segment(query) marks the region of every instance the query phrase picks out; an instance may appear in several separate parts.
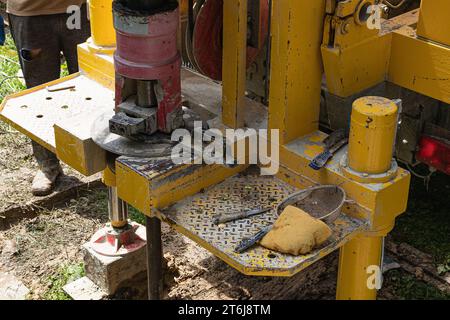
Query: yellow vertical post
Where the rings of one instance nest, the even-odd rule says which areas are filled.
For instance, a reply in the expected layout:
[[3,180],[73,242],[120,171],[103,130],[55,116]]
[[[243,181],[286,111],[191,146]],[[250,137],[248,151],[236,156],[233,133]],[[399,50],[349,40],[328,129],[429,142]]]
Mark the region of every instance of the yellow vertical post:
[[[364,175],[366,183],[378,182],[382,174],[391,170],[398,115],[398,105],[391,100],[379,97],[364,97],[355,101],[353,105],[348,156],[348,170],[353,170],[353,176]],[[378,275],[381,279],[382,264],[383,239],[392,229],[395,222],[394,218],[385,225],[372,225],[370,231],[354,239],[342,247],[340,253],[337,293],[337,300],[375,300],[377,295],[377,289],[370,280],[376,272],[381,273]]]
[[352,240],[342,247],[340,251],[340,255],[338,276],[337,297],[338,300],[375,300],[377,296],[377,288],[369,286],[372,284],[369,278],[372,274],[369,266],[378,266],[381,270],[383,243],[383,237],[375,237],[361,236]]
[[113,25],[112,0],[90,0],[89,3],[90,20],[91,30],[91,45],[99,50],[102,48],[114,48],[116,44],[116,40],[115,31]]
[[247,0],[225,0],[224,7],[223,50],[223,70],[222,74],[223,82],[223,123],[230,128],[239,128],[244,126],[244,118],[243,114],[246,78],[246,58],[247,36]]
[[325,0],[275,0],[273,3],[271,31],[272,42],[271,47],[270,93],[269,104],[269,129],[280,129],[280,144],[286,144],[297,138],[317,130],[319,123],[321,85],[323,69],[320,50],[322,40],[325,11]]

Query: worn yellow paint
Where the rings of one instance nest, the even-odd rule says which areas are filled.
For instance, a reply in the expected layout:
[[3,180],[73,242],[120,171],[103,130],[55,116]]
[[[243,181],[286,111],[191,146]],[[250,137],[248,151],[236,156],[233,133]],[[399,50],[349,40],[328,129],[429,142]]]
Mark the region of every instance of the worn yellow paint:
[[106,167],[106,152],[96,145],[91,138],[83,138],[57,125],[54,125],[56,154],[59,159],[85,176],[90,176],[100,172]]
[[269,129],[280,129],[280,144],[287,143],[317,130],[320,108],[320,98],[322,74],[322,63],[320,53],[320,48],[325,10],[325,0],[283,0],[285,1],[273,1],[271,58],[269,112]]
[[92,51],[88,43],[85,43],[78,46],[78,62],[82,73],[88,77],[96,81],[109,89],[114,90],[115,80],[115,74],[113,57],[112,53],[97,53]]
[[437,44],[430,41],[423,40],[416,37],[414,32],[410,27],[405,27],[393,33],[392,45],[388,80],[398,85],[441,101],[446,103],[450,103],[450,47]]
[[421,4],[419,21],[417,31],[418,36],[449,46],[450,46],[450,1],[446,0],[422,0]]
[[365,10],[365,5],[369,5],[375,1],[373,0],[358,1],[352,0],[339,2],[333,13],[331,13],[326,17],[323,37],[322,48],[321,48],[328,90],[332,93],[339,96],[344,97],[350,96],[375,85],[385,80],[389,62],[391,34],[382,34],[377,28],[369,28],[367,23],[361,21],[359,13]]
[[[16,130],[27,136],[34,141],[35,141],[47,149],[53,152],[56,152],[55,146],[45,141],[31,132],[28,131],[14,122],[2,115],[2,111],[4,107],[5,107],[9,100],[19,97],[31,94],[37,91],[44,89],[48,86],[52,86],[57,85],[71,79],[78,77],[81,73],[76,73],[66,77],[49,82],[45,84],[28,89],[19,92],[8,96],[4,98],[0,105],[0,120],[5,122],[12,126]],[[49,130],[53,130],[50,127]]]
[[375,300],[377,295],[377,290],[373,288],[368,288],[369,278],[373,273],[368,273],[368,268],[372,266],[377,266],[381,268],[381,262],[383,239],[382,237],[371,237],[359,236],[346,244],[341,248],[340,253],[338,277],[337,292],[336,296],[338,300]]
[[398,106],[390,99],[379,97],[362,97],[354,102],[351,120],[351,124],[349,144],[349,151],[348,164],[350,168],[360,173],[375,174],[379,174],[387,172],[391,167],[395,138],[397,130],[398,110]]
[[118,197],[138,210],[144,214],[150,216],[151,212],[150,184],[146,177],[134,171],[130,168],[116,161],[116,171],[117,187]]
[[109,166],[107,166],[103,172],[102,177],[102,181],[106,186],[111,187],[116,187],[117,185],[116,180],[116,176]]
[[224,8],[223,53],[223,69],[222,73],[223,83],[223,109],[222,113],[223,123],[230,128],[239,128],[244,127],[244,117],[243,113],[246,78],[246,58],[247,36],[247,0],[228,0],[223,3]]
[[218,165],[204,166],[186,165],[178,166],[162,174],[154,173],[150,176],[137,172],[120,162],[116,162],[116,171],[118,194],[119,198],[123,200],[150,217],[154,213],[154,209],[163,208],[171,205],[187,197],[195,194],[206,188],[216,184],[246,169],[246,166],[239,166],[233,169]]
[[115,47],[116,43],[116,38],[115,31],[113,26],[112,5],[112,0],[89,0],[89,7],[90,19],[92,43],[100,52],[102,47],[107,50]]
[[345,97],[355,94],[363,90],[385,81],[389,63],[390,45],[391,33],[380,37],[376,36],[350,47],[343,49],[339,47],[335,47],[331,48],[325,45],[322,48],[322,53],[328,90],[332,93],[338,96]]
[[350,213],[354,216],[369,219],[372,229],[383,227],[387,223],[384,221],[392,221],[399,215],[405,211],[407,203],[410,179],[410,173],[400,168],[389,182],[385,183],[367,184],[352,180],[346,176],[338,163],[331,164],[319,171],[315,171],[308,166],[312,158],[306,154],[311,147],[303,147],[315,144],[307,140],[306,142],[287,145],[280,148],[280,158],[281,168],[278,177],[292,185],[303,187],[319,184],[333,184],[342,186],[346,190],[348,198],[355,201],[357,205],[352,205],[344,210]]

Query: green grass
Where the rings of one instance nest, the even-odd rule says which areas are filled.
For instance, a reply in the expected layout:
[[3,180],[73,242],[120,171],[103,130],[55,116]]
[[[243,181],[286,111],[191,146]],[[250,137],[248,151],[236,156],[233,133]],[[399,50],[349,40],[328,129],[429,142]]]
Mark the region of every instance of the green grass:
[[5,44],[4,46],[0,46],[0,82],[2,83],[0,87],[0,100],[3,100],[4,97],[8,95],[25,89],[24,85],[20,78],[17,78],[18,71],[20,70],[20,65],[18,59],[16,48],[11,36],[7,33]]
[[425,187],[421,179],[413,178],[408,209],[406,213],[398,218],[397,223],[392,235],[396,242],[405,242],[422,251],[431,254],[440,273],[450,272],[450,203],[448,200],[450,197],[450,176],[439,173],[432,178],[428,191]]
[[62,266],[55,275],[49,277],[49,289],[44,293],[43,298],[46,300],[71,300],[71,298],[63,291],[63,287],[67,284],[81,278],[85,275],[84,264],[80,262],[79,264]]
[[387,273],[385,277],[385,281],[384,286],[389,288],[389,291],[399,300],[450,300],[450,295],[442,292],[438,289],[433,286],[426,283],[418,280],[412,275],[404,271],[400,270],[392,270]]

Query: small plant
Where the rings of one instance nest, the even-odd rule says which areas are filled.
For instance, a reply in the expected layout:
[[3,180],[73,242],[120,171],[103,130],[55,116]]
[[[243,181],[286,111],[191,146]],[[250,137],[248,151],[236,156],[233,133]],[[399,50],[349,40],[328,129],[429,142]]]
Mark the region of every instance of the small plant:
[[64,286],[69,283],[85,276],[84,263],[80,263],[75,265],[66,265],[61,267],[56,274],[49,277],[49,288],[44,294],[43,298],[46,300],[72,300],[63,290]]

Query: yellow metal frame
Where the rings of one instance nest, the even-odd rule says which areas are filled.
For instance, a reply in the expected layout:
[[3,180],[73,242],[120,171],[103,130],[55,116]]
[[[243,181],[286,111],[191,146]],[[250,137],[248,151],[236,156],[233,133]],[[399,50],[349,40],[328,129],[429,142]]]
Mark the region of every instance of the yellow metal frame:
[[450,10],[450,2],[446,0],[422,0],[421,3],[419,22],[417,28],[417,33],[419,37],[440,43],[447,46],[450,46],[450,25],[448,22],[448,17]]
[[246,61],[247,39],[247,0],[226,0],[223,5],[224,17],[223,44],[224,48],[223,59],[223,111],[222,113],[223,123],[230,128],[240,128],[244,127],[244,117],[243,113],[246,78]]
[[[361,144],[342,151],[335,157],[343,160],[345,153],[351,160],[347,164],[369,178],[362,180],[346,173],[342,163],[333,159],[323,170],[315,171],[307,166],[313,158],[324,151],[323,139],[327,136],[318,130],[322,76],[325,69],[327,85],[332,93],[342,96],[350,95],[386,80],[450,104],[450,54],[446,29],[441,18],[430,24],[430,18],[441,11],[448,14],[449,10],[443,10],[431,0],[423,0],[417,36],[410,20],[387,30],[371,30],[359,19],[358,9],[375,0],[350,0],[338,2],[327,0],[273,0],[272,16],[270,85],[268,129],[280,129],[280,171],[277,177],[294,186],[301,188],[317,184],[334,184],[342,186],[353,203],[343,208],[346,214],[368,221],[369,229],[341,247],[337,299],[376,299],[376,291],[367,287],[367,267],[380,264],[383,238],[394,226],[395,218],[406,210],[410,177],[407,171],[399,169],[389,176],[389,181],[381,182],[371,175],[384,171],[389,165],[393,146],[378,144],[380,138],[389,140],[395,133],[393,124],[394,114],[384,115],[381,107],[377,109],[376,133],[371,134],[365,126],[352,126],[352,132]],[[247,168],[243,165],[232,169],[221,166],[204,166],[184,165],[153,171],[144,169],[152,160],[144,160],[138,170],[127,164],[126,158],[119,158],[116,164],[116,172],[104,171],[105,184],[117,186],[119,197],[149,216],[155,216],[170,223],[159,210],[221,182]],[[247,17],[247,0],[226,0],[224,4],[223,100],[222,119],[224,128],[244,127],[245,92]],[[79,62],[83,73],[105,86],[105,90],[114,90],[114,70],[112,54],[114,29],[102,5],[93,8],[93,41],[79,46]],[[367,159],[357,155],[376,145],[379,155],[369,167]],[[366,115],[356,104],[352,118],[359,123]],[[217,255],[222,255],[200,239],[196,240]],[[172,225],[178,232],[187,233],[181,226]],[[240,268],[232,261],[220,256],[235,268]],[[90,1],[109,5],[110,1]],[[40,87],[20,93],[30,94]],[[40,142],[39,137],[31,137]]]
[[407,13],[388,21],[382,21],[382,29],[371,28],[366,24],[358,23],[357,13],[363,4],[374,3],[374,0],[365,0],[361,1],[349,0],[338,3],[337,7],[331,4],[331,0],[327,3],[327,14],[322,45],[322,54],[328,90],[333,94],[342,97],[348,97],[378,84],[386,80],[400,86],[450,104],[450,27],[448,23],[450,8],[450,3],[445,0],[423,0],[420,11],[420,16],[414,13]]
[[271,37],[272,39],[270,80],[269,113],[269,129],[280,129],[280,144],[285,144],[318,129],[319,123],[321,82],[323,69],[320,54],[320,45],[322,37],[323,21],[325,14],[325,0],[286,0],[273,2],[272,25]]

